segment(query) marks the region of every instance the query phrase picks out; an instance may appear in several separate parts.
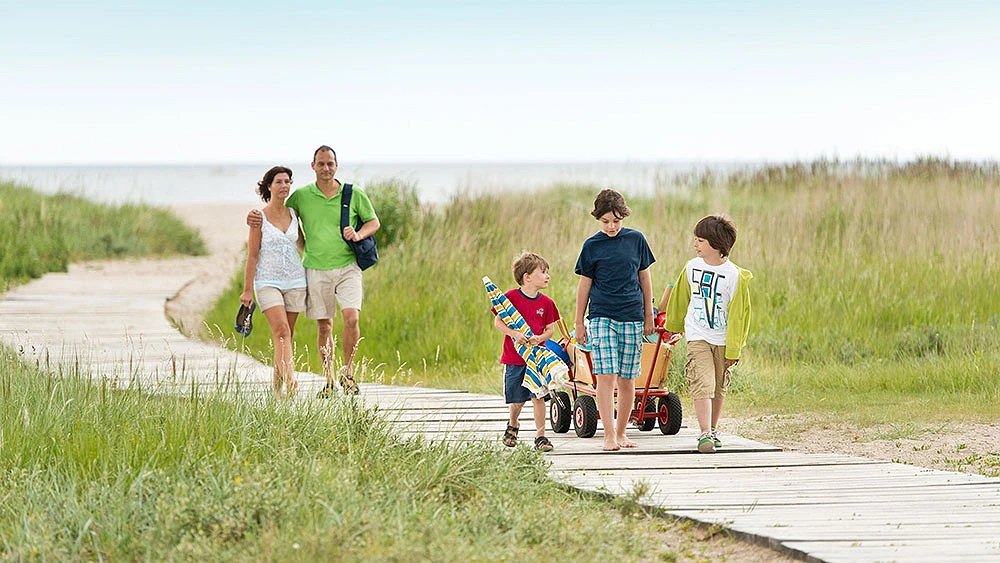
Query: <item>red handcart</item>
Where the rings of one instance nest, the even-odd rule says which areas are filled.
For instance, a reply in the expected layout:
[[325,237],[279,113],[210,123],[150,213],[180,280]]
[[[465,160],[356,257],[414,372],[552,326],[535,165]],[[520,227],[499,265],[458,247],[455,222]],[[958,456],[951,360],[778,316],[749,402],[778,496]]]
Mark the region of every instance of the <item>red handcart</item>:
[[[682,423],[682,409],[679,397],[665,387],[667,372],[671,357],[671,348],[667,343],[669,336],[663,328],[658,326],[656,330],[657,338],[655,343],[644,342],[641,359],[641,372],[635,383],[636,389],[635,403],[630,415],[630,422],[634,422],[640,431],[651,431],[658,422],[662,435],[673,435],[678,433]],[[564,385],[566,391],[556,391],[556,400],[550,401],[549,419],[552,431],[558,433],[568,432],[571,421],[577,435],[583,439],[595,436],[599,416],[596,401],[597,381],[593,374],[590,352],[578,346],[567,331],[564,322],[560,319],[557,324],[563,336],[558,342],[570,359],[569,380]]]

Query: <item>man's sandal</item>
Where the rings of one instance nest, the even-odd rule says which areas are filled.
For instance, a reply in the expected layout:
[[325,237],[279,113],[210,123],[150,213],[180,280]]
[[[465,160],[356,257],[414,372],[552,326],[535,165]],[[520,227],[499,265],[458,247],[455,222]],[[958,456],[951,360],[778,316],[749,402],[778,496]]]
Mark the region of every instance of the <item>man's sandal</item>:
[[518,434],[519,428],[514,426],[508,425],[506,430],[502,438],[502,442],[505,446],[510,447],[516,447],[518,440]]
[[341,377],[340,383],[343,391],[346,395],[357,395],[359,392],[359,387],[352,375],[345,375]]
[[316,398],[325,399],[329,398],[334,395],[336,391],[333,382],[328,382],[319,392]]

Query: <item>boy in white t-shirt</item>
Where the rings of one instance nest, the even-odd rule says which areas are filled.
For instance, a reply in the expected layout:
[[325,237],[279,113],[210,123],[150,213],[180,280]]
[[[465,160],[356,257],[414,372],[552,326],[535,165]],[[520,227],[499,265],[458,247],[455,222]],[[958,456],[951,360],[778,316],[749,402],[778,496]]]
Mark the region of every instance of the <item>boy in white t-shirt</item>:
[[688,357],[685,370],[700,429],[698,452],[713,453],[722,446],[716,431],[733,367],[738,361],[747,338],[751,313],[749,285],[753,273],[734,264],[727,258],[736,240],[737,230],[731,219],[724,215],[710,215],[699,221],[694,230],[696,258],[689,261],[681,272],[661,318],[665,329],[672,333],[685,332]]

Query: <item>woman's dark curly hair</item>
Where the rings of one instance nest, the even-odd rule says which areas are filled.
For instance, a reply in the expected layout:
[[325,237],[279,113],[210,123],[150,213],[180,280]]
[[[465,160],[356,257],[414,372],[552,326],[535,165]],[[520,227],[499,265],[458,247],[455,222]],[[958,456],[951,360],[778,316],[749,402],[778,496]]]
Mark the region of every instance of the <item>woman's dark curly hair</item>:
[[277,174],[285,173],[289,176],[289,180],[293,179],[292,172],[289,168],[282,166],[275,166],[268,170],[265,174],[262,180],[258,181],[258,187],[257,192],[265,203],[271,199],[271,192],[270,188]]

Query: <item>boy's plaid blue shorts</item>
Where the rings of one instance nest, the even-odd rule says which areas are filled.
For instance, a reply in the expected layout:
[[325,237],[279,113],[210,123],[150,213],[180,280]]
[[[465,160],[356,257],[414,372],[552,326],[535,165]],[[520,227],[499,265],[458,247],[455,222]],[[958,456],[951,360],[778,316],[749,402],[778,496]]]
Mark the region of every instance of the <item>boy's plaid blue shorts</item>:
[[591,351],[594,374],[614,374],[627,379],[634,379],[639,376],[641,368],[641,356],[643,336],[643,321],[620,322],[604,317],[594,317],[589,320],[588,333],[588,341]]

